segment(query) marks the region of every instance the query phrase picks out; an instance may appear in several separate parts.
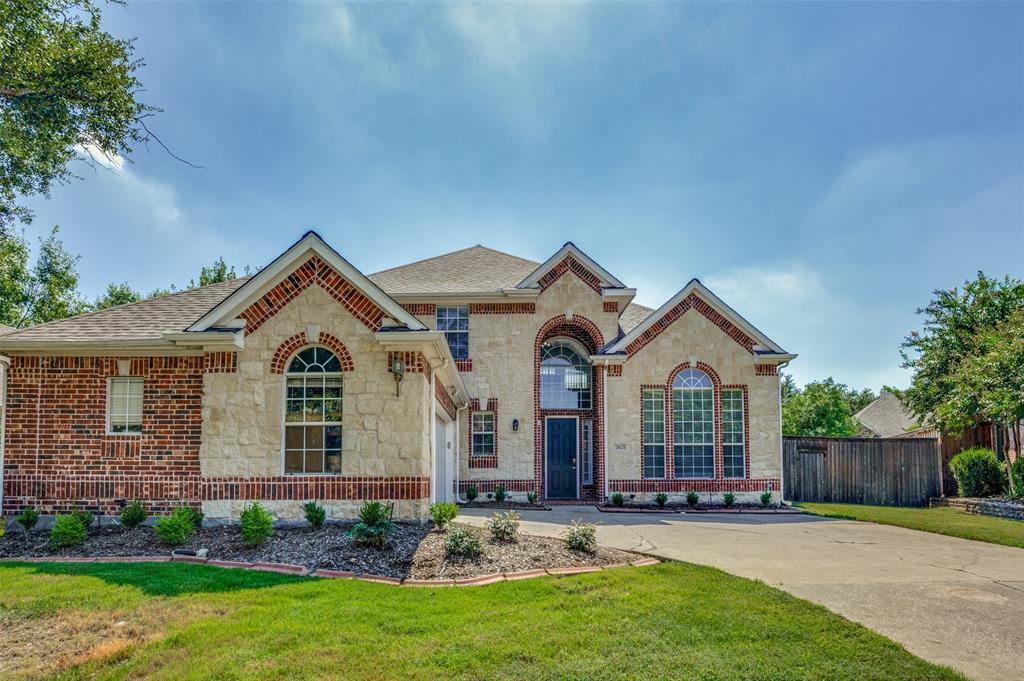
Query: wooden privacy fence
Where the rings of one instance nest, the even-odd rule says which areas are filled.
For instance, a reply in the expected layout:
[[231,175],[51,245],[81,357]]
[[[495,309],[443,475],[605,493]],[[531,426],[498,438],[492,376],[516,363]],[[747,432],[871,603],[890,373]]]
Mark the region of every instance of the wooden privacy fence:
[[823,438],[785,437],[783,444],[783,493],[786,500],[909,506],[922,506],[930,497],[942,494],[942,479],[938,438]]

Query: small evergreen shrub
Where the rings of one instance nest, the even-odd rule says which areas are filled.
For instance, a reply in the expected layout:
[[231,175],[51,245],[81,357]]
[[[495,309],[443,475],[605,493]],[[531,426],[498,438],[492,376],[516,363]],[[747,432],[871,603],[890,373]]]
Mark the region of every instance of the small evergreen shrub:
[[195,529],[200,529],[205,516],[201,510],[191,507],[183,506],[175,509],[174,513],[178,513],[190,521]]
[[1014,482],[1014,494],[1018,497],[1024,497],[1024,454],[1018,454],[1013,464],[1011,470]]
[[726,508],[732,508],[735,502],[735,494],[730,491],[723,494],[723,502]]
[[1006,485],[1006,477],[1005,470],[991,450],[980,448],[962,450],[950,460],[949,467],[957,483],[959,496],[968,497],[981,497],[994,495],[1002,493]]
[[447,502],[439,502],[431,505],[430,510],[432,519],[435,525],[442,530],[446,529],[459,514],[459,508],[455,503]]
[[507,496],[507,492],[505,487],[501,485],[496,485],[494,492],[494,498],[496,502],[501,503],[506,501]]
[[360,520],[349,532],[349,536],[359,544],[367,545],[377,548],[383,548],[387,546],[396,530],[396,526],[390,519],[393,509],[392,504],[384,504],[378,501],[365,501],[360,508],[359,516]]
[[50,539],[51,546],[56,549],[68,547],[81,546],[86,540],[87,536],[86,529],[81,520],[73,514],[68,515],[58,515],[51,530]]
[[444,544],[446,553],[453,556],[474,557],[481,555],[482,551],[482,542],[480,532],[475,529],[454,524],[445,535]]
[[466,497],[469,502],[473,502],[479,495],[478,488],[474,485],[470,485],[466,490]]
[[[537,504],[538,498],[536,491],[530,490],[527,494],[528,503],[533,504]],[[1024,467],[1022,467],[1022,471],[1024,471]]]
[[668,500],[668,495],[664,492],[658,492],[655,497],[655,502],[659,508],[664,508]]
[[326,512],[322,505],[314,501],[310,501],[303,505],[303,510],[305,518],[311,525],[314,530],[322,528],[326,519]]
[[611,500],[614,506],[618,507],[622,507],[624,505],[625,499],[624,495],[620,492],[617,492],[611,495]]
[[195,531],[195,527],[188,516],[176,510],[169,515],[159,518],[153,527],[161,542],[173,546],[183,545]]
[[120,514],[121,524],[129,529],[133,529],[144,523],[148,516],[145,506],[140,500],[136,499],[126,505],[122,510]]
[[40,512],[36,508],[29,506],[25,506],[21,513],[17,515],[15,519],[23,528],[25,533],[30,532],[35,526],[37,524],[40,517]]
[[82,526],[83,530],[87,530],[91,525],[95,519],[95,516],[89,511],[75,507],[70,513],[71,517],[75,518]]
[[494,540],[511,542],[515,541],[520,523],[520,515],[514,511],[509,511],[505,513],[494,513],[487,524],[489,530]]
[[596,549],[596,525],[583,522],[575,518],[568,527],[563,531],[563,537],[568,548],[588,553],[593,553]]
[[243,508],[240,516],[242,537],[247,546],[253,548],[262,544],[273,534],[273,517],[257,501]]
[[765,490],[760,496],[760,500],[762,507],[767,507],[771,502],[773,495],[770,490]]
[[699,494],[695,491],[691,491],[687,493],[686,498],[687,504],[692,508],[696,508],[699,502]]

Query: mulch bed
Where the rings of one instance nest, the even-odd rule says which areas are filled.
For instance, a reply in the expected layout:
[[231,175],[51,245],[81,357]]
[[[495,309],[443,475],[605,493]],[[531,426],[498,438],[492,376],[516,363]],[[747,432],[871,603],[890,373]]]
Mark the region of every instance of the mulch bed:
[[[610,565],[635,560],[636,554],[603,548],[592,554],[570,551],[561,540],[524,535],[516,543],[485,542],[483,556],[478,559],[450,558],[445,555],[442,533],[432,530],[430,525],[397,522],[397,530],[388,548],[380,550],[358,545],[346,535],[352,524],[332,524],[315,531],[307,527],[280,527],[262,547],[249,548],[242,542],[238,526],[209,527],[198,530],[180,550],[209,549],[209,559],[255,563],[284,563],[302,565],[312,572],[319,569],[335,570],[400,578],[463,578],[499,572],[511,572],[543,568]],[[101,557],[170,555],[172,548],[161,543],[152,528],[144,526],[131,530],[118,526],[90,528],[86,543],[82,546],[56,551],[49,546],[49,531],[35,531],[27,535],[12,528],[0,539],[0,558],[35,557]]]

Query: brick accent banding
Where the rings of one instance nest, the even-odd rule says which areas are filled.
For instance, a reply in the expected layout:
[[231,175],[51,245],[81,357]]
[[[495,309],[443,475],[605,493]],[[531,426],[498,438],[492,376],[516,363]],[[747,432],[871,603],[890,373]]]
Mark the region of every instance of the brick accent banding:
[[619,312],[619,305],[618,301],[603,301],[603,308],[604,312],[615,313]]
[[460,372],[473,372],[473,359],[456,359],[455,362],[456,369]]
[[533,302],[518,302],[514,303],[471,303],[469,306],[469,314],[533,314],[536,310],[536,304]]
[[619,364],[613,365],[608,365],[608,377],[618,377],[622,376],[623,365]]
[[754,341],[745,333],[693,292],[666,313],[649,328],[627,346],[626,350],[630,357],[651,342],[690,309],[696,310],[717,326],[731,338],[749,352],[753,354]]
[[760,363],[755,365],[755,372],[757,376],[774,376],[778,374],[777,365]]
[[410,500],[428,498],[430,493],[430,477],[340,476],[319,476],[229,477],[207,478],[202,479],[202,499],[206,501],[235,500],[259,500],[266,501],[315,499],[320,500]]
[[419,316],[436,316],[436,305],[431,303],[407,303],[401,305],[405,310],[411,314]]
[[[489,398],[482,409],[480,399],[473,398],[470,402],[468,413],[468,439],[469,451],[468,464],[469,468],[498,468],[498,430],[499,426],[498,403],[497,398]],[[494,449],[492,455],[477,455],[473,453],[472,426],[472,413],[481,411],[494,413]]]
[[435,397],[442,406],[450,418],[454,419],[456,415],[456,406],[448,392],[439,381],[435,383]]
[[368,328],[373,331],[379,330],[385,313],[372,301],[364,295],[347,280],[317,256],[313,256],[306,262],[284,278],[273,288],[242,312],[239,316],[246,320],[245,334],[249,335],[255,331],[307,288],[317,284],[333,297]]
[[546,274],[540,278],[539,283],[542,291],[549,287],[563,275],[567,273],[571,273],[575,275],[589,287],[596,292],[600,293],[601,289],[601,280],[582,264],[571,256],[567,256],[556,265]]
[[[287,367],[287,363],[297,351],[309,345],[305,331],[302,331],[285,340],[277,349],[272,359],[270,371],[275,374],[283,374]],[[341,365],[341,371],[345,372],[354,371],[354,363],[351,355],[344,343],[336,337],[322,331],[316,344],[328,348],[337,356]]]
[[459,493],[463,495],[469,487],[475,486],[480,494],[484,495],[489,492],[493,492],[496,487],[500,485],[510,492],[527,492],[535,490],[535,481],[532,479],[500,479],[496,480],[459,480]]
[[747,478],[743,479],[664,479],[631,480],[627,479],[608,481],[611,492],[638,493],[669,492],[680,493],[692,491],[701,492],[759,492],[768,489],[777,492],[780,488],[779,478]]
[[235,373],[237,370],[237,354],[234,352],[213,352],[204,354],[204,373]]
[[388,353],[388,360],[387,369],[390,373],[395,358],[399,357],[405,362],[405,373],[420,373],[427,374],[431,371],[429,362],[423,354],[419,352],[396,352],[392,351]]

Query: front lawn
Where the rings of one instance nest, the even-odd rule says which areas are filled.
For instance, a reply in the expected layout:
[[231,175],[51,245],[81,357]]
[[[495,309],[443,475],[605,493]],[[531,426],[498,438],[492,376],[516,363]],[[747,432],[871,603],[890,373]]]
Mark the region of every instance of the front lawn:
[[878,523],[1015,547],[1024,548],[1024,522],[1001,518],[969,514],[952,507],[918,508],[860,505],[856,504],[808,503],[799,504],[801,509],[820,516]]
[[784,679],[960,679],[960,675],[917,659],[895,643],[819,607],[753,581],[738,578],[710,568],[677,563],[475,587],[418,589],[349,581],[320,580],[175,563],[127,564],[19,564],[0,565],[0,627],[6,632],[0,676],[49,676],[62,667],[61,678],[234,679],[318,678],[361,679],[599,679],[603,678]]

